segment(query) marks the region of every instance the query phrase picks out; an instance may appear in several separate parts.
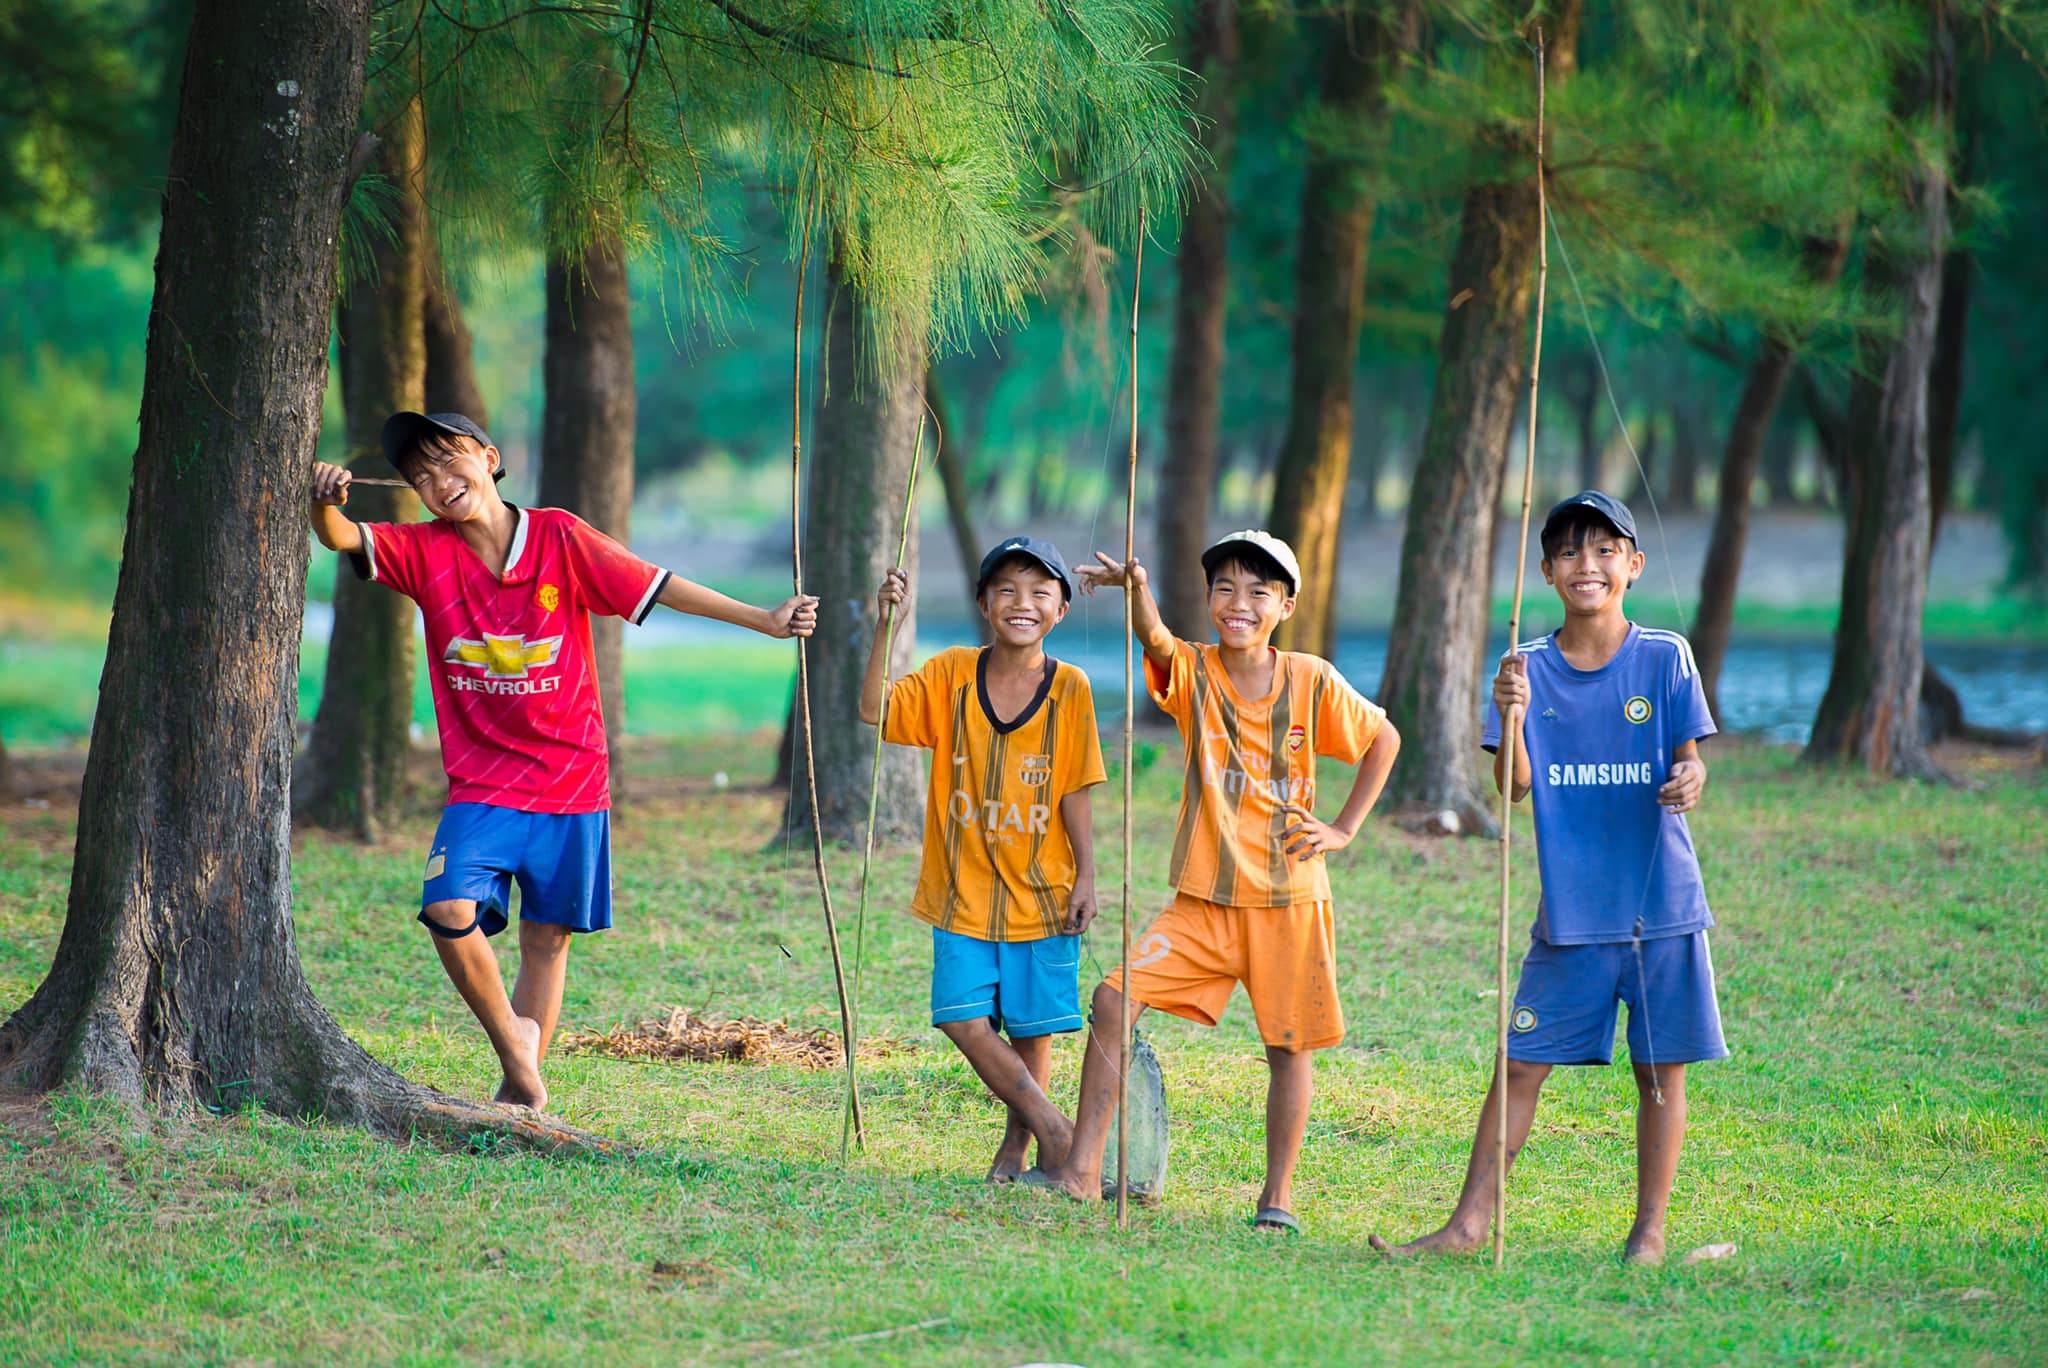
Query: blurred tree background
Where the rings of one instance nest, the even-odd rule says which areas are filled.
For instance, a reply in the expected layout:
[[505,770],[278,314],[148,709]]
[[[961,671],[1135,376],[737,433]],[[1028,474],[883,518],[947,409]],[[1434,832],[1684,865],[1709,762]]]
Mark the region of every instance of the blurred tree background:
[[[1183,526],[1285,524],[1331,593],[1300,626],[1327,649],[1340,623],[1391,617],[1398,586],[1347,577],[1329,529],[1444,544],[1411,518],[1410,491],[1461,441],[1483,488],[1456,550],[1483,581],[1518,440],[1494,418],[1478,425],[1442,368],[1477,363],[1448,330],[1479,316],[1456,265],[1469,226],[1475,203],[1529,198],[1532,19],[1563,30],[1571,65],[1552,71],[1552,270],[1539,460],[1539,502],[1596,482],[1707,526],[1728,506],[1839,518],[1857,484],[1857,386],[1878,380],[1909,319],[1895,258],[1917,174],[1934,167],[1945,190],[1941,325],[1924,383],[1932,527],[1961,512],[1995,517],[1996,616],[2035,620],[2048,583],[2048,439],[2033,414],[2048,366],[2048,276],[2030,231],[2048,209],[2048,44],[2037,8],[2011,0],[1583,0],[1529,7],[1476,0],[1166,0],[1116,10],[1122,25],[1189,70],[1187,88],[1128,86],[1203,147],[1180,204],[1150,180],[1158,248],[1141,303],[1141,539],[1155,559]],[[791,255],[804,168],[779,148],[692,144],[706,128],[744,139],[742,119],[691,124],[639,103],[628,143],[601,112],[638,68],[582,60],[524,16],[525,48],[489,46],[520,6],[420,4],[411,80],[427,94],[426,213],[517,497],[542,483],[550,279],[562,290],[564,254],[609,233],[631,322],[633,536],[675,546],[712,531],[756,549],[743,563],[678,568],[733,587],[771,591],[786,533]],[[8,632],[111,597],[135,435],[156,215],[190,0],[0,0],[0,596]],[[1013,215],[1018,247],[1000,260],[959,260],[959,225],[868,239],[864,286],[928,311],[926,392],[946,414],[954,533],[969,540],[1028,523],[1107,538],[1120,488],[1128,252],[1085,206],[1064,216]],[[586,8],[617,55],[658,22],[674,41],[704,14],[760,39],[759,70],[813,58],[823,10],[704,3]],[[565,164],[561,183],[503,173],[509,149],[551,126],[611,150]],[[825,193],[827,216],[894,192],[852,158],[857,132],[815,134],[840,177]],[[1953,61],[1953,108],[1931,120],[1899,96],[1939,43]],[[1032,62],[1091,35],[992,33],[989,51]],[[1527,306],[1502,313],[1501,383],[1519,395]],[[987,6],[921,5],[932,43],[998,12]],[[348,230],[366,244],[389,214],[389,194],[361,193]],[[348,448],[337,367],[321,449],[338,460]],[[924,594],[924,611],[957,621],[966,600],[950,583]],[[373,66],[368,120],[386,119],[399,85]],[[1075,186],[1077,203],[1117,195],[1114,150],[1096,148],[1111,188]],[[852,100],[892,78],[839,65]],[[820,319],[834,291],[822,261],[811,277]],[[1700,586],[1686,582],[1673,609],[1689,627]],[[815,405],[858,376],[818,374]],[[1425,783],[1417,796],[1454,808],[1462,795]],[[317,566],[312,595],[328,595],[332,560]],[[570,107],[580,81],[601,113]],[[1484,629],[1458,625],[1461,658]],[[385,6],[388,31],[416,7]],[[947,506],[934,480],[927,519]]]

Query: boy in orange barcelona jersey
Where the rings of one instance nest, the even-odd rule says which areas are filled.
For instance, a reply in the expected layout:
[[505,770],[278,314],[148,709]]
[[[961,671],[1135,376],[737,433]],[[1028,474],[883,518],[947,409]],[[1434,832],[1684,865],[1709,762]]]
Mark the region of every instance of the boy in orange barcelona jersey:
[[[1291,548],[1263,531],[1250,530],[1229,535],[1204,551],[1209,613],[1218,638],[1214,645],[1179,640],[1164,626],[1138,560],[1122,565],[1105,555],[1079,573],[1085,590],[1117,585],[1134,595],[1134,620],[1150,695],[1178,725],[1186,748],[1184,787],[1169,870],[1176,897],[1133,945],[1130,1019],[1149,1007],[1214,1026],[1239,982],[1251,1000],[1269,1065],[1266,1179],[1251,1223],[1256,1229],[1298,1232],[1290,1191],[1312,1094],[1311,1052],[1339,1044],[1344,1032],[1334,961],[1334,923],[1325,856],[1348,845],[1375,804],[1398,752],[1399,737],[1381,709],[1358,694],[1326,660],[1269,645],[1276,627],[1295,612],[1300,573]],[[1122,983],[1119,969],[1097,986],[1072,1145],[1066,1162],[1026,1179],[1086,1201],[1100,1197],[1104,1156],[1116,1094]],[[1313,815],[1317,755],[1359,767],[1342,808],[1330,822]]]
[[[1079,937],[1096,914],[1090,789],[1105,778],[1089,682],[1080,669],[1047,655],[1043,640],[1068,612],[1073,582],[1056,546],[1018,535],[991,548],[980,568],[975,597],[990,630],[991,645],[945,650],[887,689],[883,634],[874,634],[860,701],[863,721],[882,724],[884,740],[933,752],[920,876],[910,911],[933,927],[932,1019],[1007,1109],[1007,1126],[987,1178],[994,1184],[1015,1181],[1035,1138],[1040,1165],[1064,1159],[1073,1125],[1047,1097],[1053,1035],[1082,1029],[1078,984]],[[908,594],[908,577],[892,569],[877,594],[883,612]]]

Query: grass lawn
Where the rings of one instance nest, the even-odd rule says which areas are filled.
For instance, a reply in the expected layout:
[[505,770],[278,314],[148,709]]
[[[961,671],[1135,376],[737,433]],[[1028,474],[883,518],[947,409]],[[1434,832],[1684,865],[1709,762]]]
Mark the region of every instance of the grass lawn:
[[[2040,1362],[2048,1353],[2048,889],[2047,782],[2039,768],[1982,769],[1970,789],[1862,785],[1804,773],[1784,751],[1716,745],[1715,778],[1695,827],[1719,924],[1713,944],[1733,1059],[1692,1072],[1692,1127],[1670,1224],[1673,1253],[1728,1240],[1740,1253],[1719,1263],[1624,1271],[1615,1259],[1632,1212],[1634,1091],[1625,1068],[1559,1071],[1511,1185],[1510,1266],[1497,1277],[1481,1258],[1395,1267],[1366,1251],[1367,1233],[1418,1234],[1447,1212],[1490,1061],[1493,845],[1422,839],[1377,822],[1336,863],[1340,958],[1350,1037],[1317,1061],[1318,1094],[1298,1186],[1298,1241],[1245,1229],[1262,1170],[1263,1066],[1242,997],[1217,1031],[1148,1018],[1167,1075],[1175,1144],[1170,1201],[1117,1234],[1108,1213],[979,1182],[1002,1125],[996,1107],[925,1018],[929,933],[903,915],[916,855],[900,849],[878,858],[866,957],[867,1028],[915,1047],[862,1065],[871,1147],[841,1170],[839,1077],[782,1066],[639,1064],[557,1055],[548,1071],[560,1115],[643,1146],[637,1158],[601,1163],[395,1144],[261,1115],[139,1122],[72,1094],[0,1110],[0,1362],[674,1363],[755,1361],[806,1349],[819,1361],[1168,1363],[1543,1360]],[[564,1024],[598,1029],[681,1006],[813,1026],[837,1022],[816,902],[802,858],[764,857],[780,806],[757,788],[714,789],[698,777],[723,768],[742,784],[764,775],[773,739],[761,735],[642,744],[640,798],[617,822],[618,928],[573,954]],[[295,839],[297,937],[313,984],[349,1031],[408,1075],[458,1093],[487,1094],[497,1081],[486,1044],[443,979],[411,914],[430,810],[369,851],[312,834]],[[0,820],[0,1013],[22,1002],[50,961],[63,919],[73,815],[61,805]],[[1174,768],[1162,762],[1140,777],[1137,907],[1161,904]],[[832,863],[850,947],[858,855]],[[1080,1051],[1059,1047],[1055,1095],[1071,1100]],[[1532,846],[1520,844],[1519,901],[1534,894]],[[1095,963],[1115,955],[1113,926],[1092,937]]]

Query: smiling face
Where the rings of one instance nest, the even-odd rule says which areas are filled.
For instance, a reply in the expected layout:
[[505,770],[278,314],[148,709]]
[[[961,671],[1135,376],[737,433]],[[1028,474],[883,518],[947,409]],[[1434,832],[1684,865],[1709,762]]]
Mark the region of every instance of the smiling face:
[[1602,520],[1562,528],[1554,539],[1548,537],[1542,568],[1546,581],[1556,590],[1568,615],[1590,615],[1619,610],[1627,589],[1643,571],[1644,557],[1631,541]]
[[466,436],[436,433],[424,434],[403,462],[403,472],[430,513],[442,520],[459,523],[487,515],[502,504],[494,480],[500,458],[496,447],[487,447]]
[[1272,568],[1251,566],[1233,558],[1217,564],[1209,578],[1208,609],[1220,644],[1239,649],[1255,649],[1265,645],[1280,623],[1293,615],[1296,602],[1283,579],[1267,578]]
[[1011,647],[1027,647],[1041,641],[1065,616],[1069,607],[1060,581],[1034,561],[1020,555],[1003,561],[990,573],[978,601],[996,641]]

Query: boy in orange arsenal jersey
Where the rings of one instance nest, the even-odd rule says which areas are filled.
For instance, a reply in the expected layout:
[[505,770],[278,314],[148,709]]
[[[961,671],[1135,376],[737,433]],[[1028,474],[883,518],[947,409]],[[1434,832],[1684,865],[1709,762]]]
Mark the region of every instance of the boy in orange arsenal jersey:
[[[1271,1071],[1267,1104],[1267,1177],[1252,1220],[1254,1228],[1298,1232],[1290,1195],[1312,1093],[1311,1052],[1340,1043],[1344,1032],[1334,964],[1331,895],[1324,856],[1348,845],[1375,804],[1398,752],[1399,737],[1381,709],[1357,693],[1326,660],[1269,645],[1276,627],[1295,612],[1300,570],[1290,547],[1263,531],[1247,530],[1222,538],[1202,555],[1216,645],[1180,641],[1162,623],[1144,567],[1096,553],[1099,564],[1078,570],[1085,591],[1118,585],[1134,595],[1134,630],[1144,650],[1146,685],[1155,702],[1178,723],[1186,753],[1182,803],[1171,855],[1172,902],[1133,945],[1130,1019],[1149,1007],[1214,1026],[1239,982],[1251,1000]],[[1121,970],[1096,988],[1073,1139],[1066,1163],[1025,1179],[1087,1201],[1099,1198],[1104,1154],[1116,1093]],[[1358,767],[1349,795],[1330,822],[1314,816],[1317,755]]]
[[[1078,938],[1096,914],[1089,789],[1105,778],[1089,682],[1080,669],[1046,655],[1043,638],[1066,616],[1073,588],[1058,549],[1036,538],[1011,537],[990,550],[980,568],[976,600],[991,629],[991,645],[943,651],[887,690],[883,634],[875,632],[860,698],[862,721],[882,724],[885,741],[933,751],[920,878],[910,911],[933,927],[932,1023],[956,1045],[1008,1113],[1005,1133],[988,1176],[992,1184],[1015,1181],[1035,1137],[1041,1166],[1064,1159],[1073,1126],[1046,1095],[1053,1035],[1082,1029],[1078,990]],[[883,610],[907,596],[908,577],[892,569],[877,594]]]

